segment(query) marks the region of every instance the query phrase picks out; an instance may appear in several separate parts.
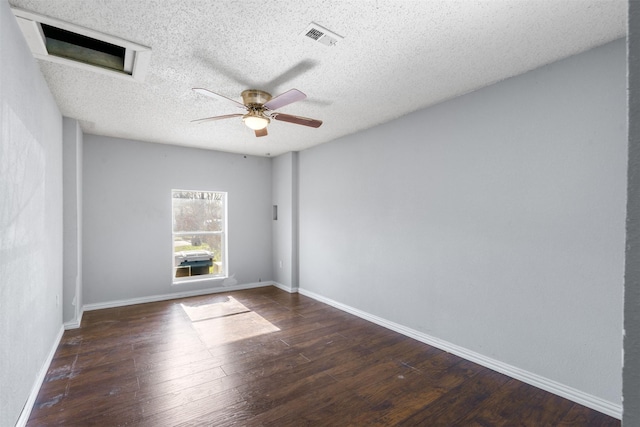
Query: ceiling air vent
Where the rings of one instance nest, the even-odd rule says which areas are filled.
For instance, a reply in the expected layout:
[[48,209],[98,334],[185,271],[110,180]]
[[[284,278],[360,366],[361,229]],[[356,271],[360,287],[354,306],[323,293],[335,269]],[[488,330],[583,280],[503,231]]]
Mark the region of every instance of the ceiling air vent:
[[34,56],[40,59],[72,66],[123,78],[143,81],[148,67],[151,53],[150,48],[122,39],[108,35],[52,18],[40,15],[18,8],[11,8]]
[[329,46],[335,46],[338,41],[343,39],[343,37],[313,22],[302,32],[302,35],[318,42],[324,45]]

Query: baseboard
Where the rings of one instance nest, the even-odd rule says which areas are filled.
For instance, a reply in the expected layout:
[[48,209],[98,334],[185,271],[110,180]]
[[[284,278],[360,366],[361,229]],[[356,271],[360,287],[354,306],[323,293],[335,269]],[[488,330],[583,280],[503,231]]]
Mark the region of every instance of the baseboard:
[[64,327],[61,327],[56,337],[47,357],[40,370],[33,385],[28,398],[16,423],[16,427],[22,427],[26,426],[37,397],[45,378],[56,351],[59,345],[64,332]]
[[289,286],[284,285],[274,281],[275,282],[271,282],[272,285],[280,289],[289,293],[296,293],[298,292],[298,288],[293,288]]
[[200,290],[179,292],[167,294],[157,295],[121,300],[110,301],[101,303],[85,304],[83,307],[83,312],[108,308],[112,308],[154,302],[197,296],[219,293],[248,289],[270,286],[275,283],[271,281],[265,281],[231,286],[211,288]]
[[382,318],[341,303],[304,289],[300,288],[299,293],[394,331],[427,344],[458,356],[531,385],[585,406],[618,419],[622,419],[622,405],[613,403],[552,380],[480,354],[465,348]]
[[69,321],[64,323],[64,326],[63,324],[65,330],[76,329],[80,327],[84,310],[80,310],[80,313],[78,314],[78,318]]

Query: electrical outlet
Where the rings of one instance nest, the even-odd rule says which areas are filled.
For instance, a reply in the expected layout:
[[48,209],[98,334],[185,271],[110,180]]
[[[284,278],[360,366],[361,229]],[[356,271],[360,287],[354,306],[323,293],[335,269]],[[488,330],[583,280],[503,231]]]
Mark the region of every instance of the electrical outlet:
[[279,268],[283,268],[283,262],[281,259],[279,262]]
[[59,296],[60,295],[56,294],[56,307],[60,306],[59,305]]

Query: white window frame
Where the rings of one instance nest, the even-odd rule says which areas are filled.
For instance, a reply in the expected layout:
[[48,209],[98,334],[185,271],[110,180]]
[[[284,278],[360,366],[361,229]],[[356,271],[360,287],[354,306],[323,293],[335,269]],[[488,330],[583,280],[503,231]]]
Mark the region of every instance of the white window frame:
[[[227,249],[228,231],[228,223],[227,219],[228,207],[228,193],[224,191],[210,190],[199,190],[171,189],[171,245],[171,264],[172,284],[177,285],[199,281],[215,279],[224,279],[228,278],[228,253]],[[174,219],[174,192],[212,193],[221,194],[223,198],[222,222],[221,231],[187,231],[175,232],[173,223]],[[205,274],[181,277],[176,277],[175,254],[175,250],[174,241],[176,236],[185,236],[204,235],[221,235],[220,262],[220,268],[223,273]]]

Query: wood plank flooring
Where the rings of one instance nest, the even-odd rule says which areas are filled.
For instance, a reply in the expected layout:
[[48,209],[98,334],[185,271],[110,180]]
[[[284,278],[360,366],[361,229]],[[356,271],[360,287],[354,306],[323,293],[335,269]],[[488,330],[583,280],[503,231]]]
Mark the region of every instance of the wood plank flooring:
[[87,312],[79,329],[65,332],[32,411],[28,426],[308,426],[620,426],[620,421],[373,324],[309,298],[270,287]]

